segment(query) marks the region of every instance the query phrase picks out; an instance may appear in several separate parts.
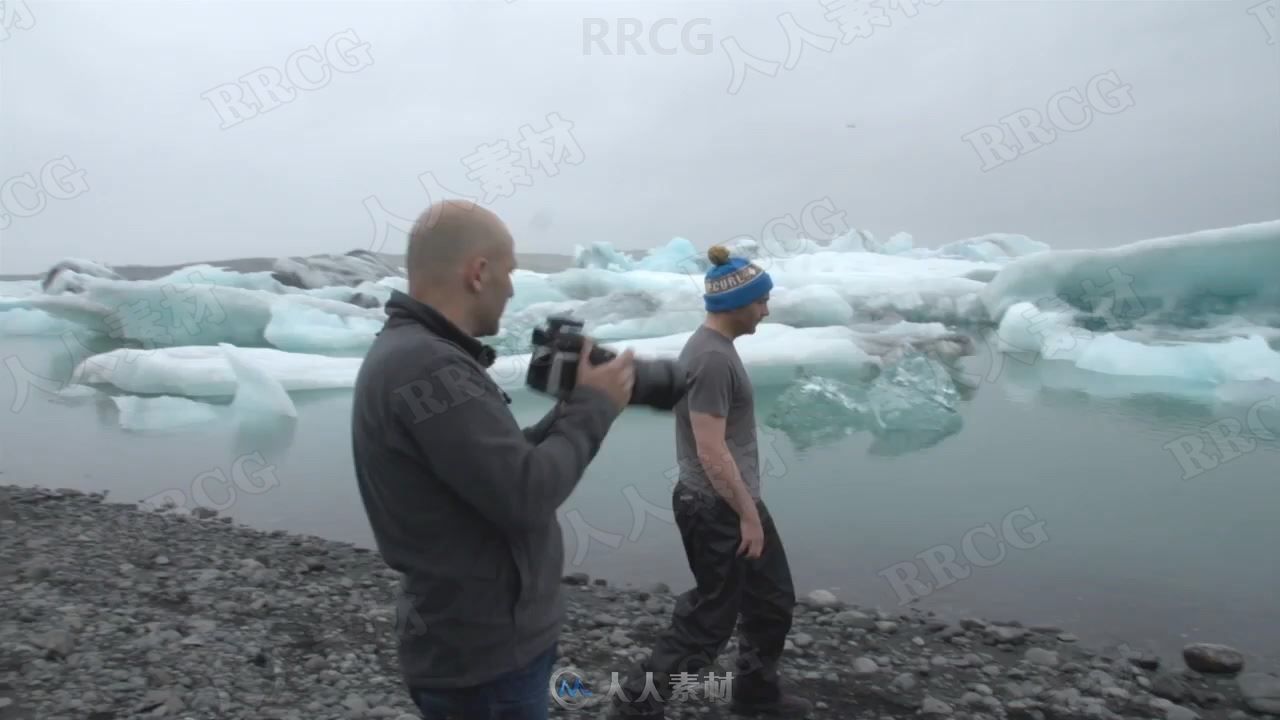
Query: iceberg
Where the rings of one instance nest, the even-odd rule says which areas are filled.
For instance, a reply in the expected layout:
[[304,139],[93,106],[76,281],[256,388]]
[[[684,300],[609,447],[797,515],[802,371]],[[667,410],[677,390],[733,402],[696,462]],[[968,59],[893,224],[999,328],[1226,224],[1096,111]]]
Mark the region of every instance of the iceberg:
[[[1043,310],[1029,302],[1019,302],[1010,307],[996,332],[998,349],[1006,353],[1029,353],[1037,361],[1069,363],[1080,370],[1091,373],[1126,377],[1130,380],[1159,380],[1165,392],[1202,394],[1217,385],[1280,381],[1280,355],[1261,333],[1227,334],[1212,340],[1203,334],[1191,339],[1168,336],[1143,328],[1122,332],[1094,332],[1075,324],[1075,313]],[[1147,381],[1140,386],[1150,392],[1153,385]],[[1135,393],[1141,387],[1134,383]]]
[[218,420],[221,416],[214,406],[183,397],[169,396],[151,397],[147,398],[134,396],[112,396],[111,398],[118,410],[118,420],[122,429],[138,432],[150,432],[176,430],[195,425],[201,425]]
[[300,258],[280,258],[275,261],[271,274],[279,283],[292,287],[308,289],[332,286],[354,286],[367,282],[375,282],[383,278],[403,276],[403,270],[397,265],[393,265],[382,257],[368,250],[354,250],[342,255],[317,255]]
[[208,345],[225,342],[241,347],[262,347],[276,341],[282,349],[314,349],[325,339],[335,339],[341,350],[357,345],[351,340],[386,320],[381,308],[363,308],[349,303],[294,293],[282,294],[185,280],[181,283],[92,279],[84,282],[77,294],[38,295],[4,301],[3,307],[36,310],[81,326],[92,332],[121,341],[134,342],[149,348],[191,345]]
[[[73,381],[88,385],[105,385],[133,394],[164,394],[198,398],[235,396],[242,382],[222,346],[184,346],[150,349],[120,348],[85,358],[74,368]],[[838,376],[864,377],[878,370],[878,361],[861,349],[862,334],[840,327],[800,329],[779,326],[761,326],[755,335],[740,338],[736,346],[754,380],[763,384],[783,384],[794,378],[797,367]],[[287,352],[270,348],[235,348],[237,357],[261,370],[262,375],[278,383],[286,392],[352,388],[363,357],[341,357]],[[691,333],[687,332],[667,336],[610,343],[610,348],[619,351],[631,348],[642,358],[676,358]],[[530,353],[500,356],[488,372],[507,391],[523,391]]]
[[0,336],[28,336],[57,335],[79,327],[76,323],[50,314],[40,310],[8,306],[5,298],[0,298]]
[[80,292],[84,281],[88,279],[98,278],[116,280],[124,280],[121,276],[105,265],[87,259],[69,258],[56,263],[44,275],[41,282],[42,291],[49,293],[70,292]]
[[[122,348],[90,356],[77,365],[73,375],[75,383],[109,385],[125,392],[139,394],[165,394],[195,398],[235,396],[239,385],[235,369],[228,360],[225,351],[220,346],[184,346],[149,350]],[[237,348],[239,358],[261,368],[262,372],[279,383],[287,391],[352,388],[362,359],[287,352],[268,348]]]
[[984,262],[1003,264],[1017,258],[1051,250],[1047,244],[1034,240],[1024,235],[1004,233],[989,233],[989,234],[945,244],[928,254],[938,257],[963,259]]
[[705,252],[699,250],[691,241],[676,236],[665,245],[649,250],[643,258],[635,259],[627,254],[617,250],[608,242],[596,242],[588,246],[576,245],[574,252],[574,267],[584,269],[599,269],[617,272],[629,272],[638,270],[686,274],[691,273],[703,273],[711,266]]
[[[170,394],[151,397],[132,395],[112,395],[111,399],[118,409],[119,423],[123,429],[135,432],[175,431],[218,421],[235,420],[252,426],[282,418],[298,418],[297,409],[284,387],[265,368],[254,362],[252,353],[223,343],[219,348],[234,378],[233,395],[230,405],[216,405],[179,395]],[[70,385],[79,391],[67,394],[73,397],[97,392],[84,385]],[[82,372],[82,381],[92,382],[98,379]]]
[[1205,309],[1205,300],[1222,299],[1235,308],[1252,305],[1274,308],[1280,298],[1280,283],[1275,282],[1275,268],[1280,266],[1280,220],[1276,220],[1144,240],[1113,248],[1084,250],[1054,250],[1021,257],[1007,263],[981,293],[991,318],[998,322],[1013,305],[1022,302],[1065,302],[1082,311],[1104,316],[1120,326],[1140,320],[1176,325]]
[[225,343],[220,345],[235,376],[236,384],[235,393],[230,407],[233,412],[254,416],[268,417],[281,416],[295,419],[298,415],[295,405],[281,383],[261,366],[255,363],[239,349]]
[[856,385],[825,377],[802,377],[793,382],[780,397],[768,417],[767,424],[785,433],[800,450],[829,443],[859,431],[868,430],[876,440],[871,449],[874,454],[895,454],[926,448],[959,431],[963,423],[958,408],[959,394],[946,367],[922,353],[908,352],[869,383]]

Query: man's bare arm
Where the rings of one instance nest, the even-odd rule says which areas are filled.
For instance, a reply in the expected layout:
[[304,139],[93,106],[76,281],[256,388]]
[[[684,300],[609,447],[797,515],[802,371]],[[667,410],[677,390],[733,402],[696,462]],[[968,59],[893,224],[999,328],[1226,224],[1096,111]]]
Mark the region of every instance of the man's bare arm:
[[728,502],[740,518],[755,517],[758,511],[725,440],[725,418],[701,412],[691,412],[690,417],[699,460],[716,492]]

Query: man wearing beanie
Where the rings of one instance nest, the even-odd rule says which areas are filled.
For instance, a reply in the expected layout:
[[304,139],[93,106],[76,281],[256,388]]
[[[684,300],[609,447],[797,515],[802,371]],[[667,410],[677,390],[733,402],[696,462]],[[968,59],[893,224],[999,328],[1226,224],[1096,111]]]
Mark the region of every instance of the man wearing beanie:
[[708,702],[709,671],[725,677],[713,664],[737,629],[738,650],[728,687],[733,713],[804,718],[813,704],[782,692],[777,668],[791,624],[795,598],[787,557],[772,519],[761,498],[753,387],[734,345],[735,338],[752,333],[768,314],[768,298],[773,285],[768,273],[746,259],[733,257],[724,246],[714,246],[707,254],[713,265],[704,278],[706,319],[687,341],[679,357],[689,372],[687,393],[674,409],[679,476],[672,495],[672,507],[696,586],[679,597],[669,626],[659,637],[650,655],[613,695],[613,718],[664,718],[663,705],[674,697],[686,702]]

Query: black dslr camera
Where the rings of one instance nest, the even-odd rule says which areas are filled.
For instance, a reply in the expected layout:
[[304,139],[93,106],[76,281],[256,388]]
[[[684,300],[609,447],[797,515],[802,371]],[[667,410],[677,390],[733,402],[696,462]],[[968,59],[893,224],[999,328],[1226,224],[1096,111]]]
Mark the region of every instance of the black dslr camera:
[[[584,338],[582,334],[583,322],[564,316],[549,317],[545,328],[534,328],[532,335],[533,351],[526,378],[526,384],[534,390],[563,399],[571,392],[575,384]],[[641,360],[638,356],[635,360],[635,377],[630,404],[647,406],[661,410],[672,410],[686,392],[686,371],[677,360]],[[612,360],[618,354],[596,344],[592,349],[588,360],[595,366]]]

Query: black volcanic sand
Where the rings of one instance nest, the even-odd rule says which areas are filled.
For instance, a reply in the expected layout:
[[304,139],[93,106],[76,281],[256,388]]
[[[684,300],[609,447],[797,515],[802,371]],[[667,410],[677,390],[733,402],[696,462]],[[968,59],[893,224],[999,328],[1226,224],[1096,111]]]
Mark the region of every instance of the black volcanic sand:
[[[397,580],[375,553],[343,543],[237,526],[210,511],[192,515],[150,512],[94,494],[0,485],[0,720],[110,720],[118,718],[417,718],[399,677],[392,637]],[[1110,656],[1090,651],[1061,629],[971,619],[953,623],[924,612],[887,613],[843,603],[818,590],[798,606],[785,669],[789,685],[818,703],[813,718],[904,718],[926,715],[955,718],[1251,718],[1280,712],[1280,677],[1234,666],[1239,658],[1228,648],[1191,646],[1184,654],[1186,666],[1162,668],[1151,655]],[[607,695],[610,671],[626,672],[668,620],[675,598],[666,587],[618,588],[578,575],[564,578],[569,610],[557,665],[582,669],[595,703]],[[702,698],[670,705],[667,717],[728,718],[727,706]],[[552,717],[604,717],[602,704],[568,712],[552,704]]]

